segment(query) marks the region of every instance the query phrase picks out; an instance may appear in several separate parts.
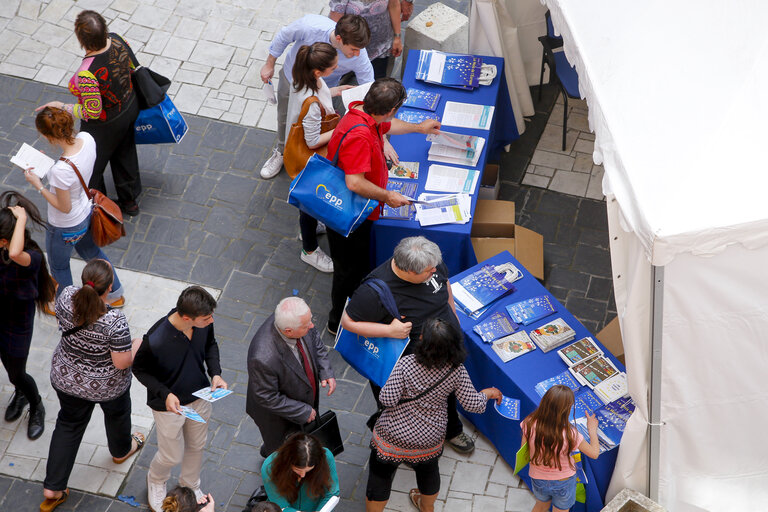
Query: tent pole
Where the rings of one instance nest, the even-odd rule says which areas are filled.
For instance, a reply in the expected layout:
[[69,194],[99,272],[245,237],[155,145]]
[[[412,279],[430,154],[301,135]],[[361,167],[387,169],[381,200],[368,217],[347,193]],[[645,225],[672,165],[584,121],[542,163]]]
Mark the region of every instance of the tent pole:
[[663,316],[664,267],[653,265],[652,270],[652,306],[651,329],[650,399],[649,404],[650,409],[649,452],[648,478],[649,498],[658,503],[659,499],[660,453],[661,421],[660,415],[661,405],[662,346]]

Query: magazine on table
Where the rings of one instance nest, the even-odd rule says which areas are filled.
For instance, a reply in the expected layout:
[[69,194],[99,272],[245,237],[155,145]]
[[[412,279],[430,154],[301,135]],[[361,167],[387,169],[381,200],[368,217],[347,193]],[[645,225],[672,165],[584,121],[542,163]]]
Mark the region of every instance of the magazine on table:
[[547,390],[556,385],[564,385],[575,391],[579,389],[581,385],[568,370],[561,373],[540,382],[535,385],[535,390],[540,397],[543,397]]
[[[600,447],[600,454],[614,448],[619,445],[628,421],[632,413],[635,409],[635,405],[633,401],[630,397],[622,397],[595,410],[594,413],[598,421],[598,435]],[[589,433],[587,427],[587,421],[586,417],[577,417],[575,421],[577,429],[584,436],[585,440],[589,441]]]
[[496,340],[492,344],[493,351],[500,357],[503,362],[507,362],[520,356],[536,349],[536,346],[525,331],[520,331]]
[[426,120],[440,120],[439,116],[435,113],[421,110],[416,110],[405,108],[400,108],[395,117],[400,120],[409,123],[418,124]]
[[485,343],[490,343],[497,339],[511,334],[517,330],[519,326],[510,320],[505,313],[497,311],[492,314],[487,320],[474,326],[473,331],[477,333]]
[[[397,208],[393,208],[385,204],[382,209],[381,218],[397,219],[402,220],[409,220],[415,218],[415,206],[412,204],[407,204]],[[413,181],[407,182],[389,179],[387,185],[387,190],[392,190],[400,193],[400,194],[409,198],[414,196],[418,187],[418,183]]]
[[448,101],[443,112],[441,126],[452,126],[485,130],[489,130],[492,123],[495,107],[491,105],[482,105],[465,103]]
[[481,137],[469,135],[456,134],[448,132],[442,132],[438,134],[428,135],[426,139],[431,143],[428,153],[428,159],[432,161],[437,161],[470,167],[475,167],[478,162],[485,144],[485,139]]
[[597,354],[573,366],[569,369],[579,382],[593,389],[599,384],[609,378],[619,373],[619,371],[611,361],[600,354]]
[[409,107],[431,111],[435,111],[438,105],[441,96],[439,93],[431,92],[415,88],[408,88],[406,92],[407,97],[402,106],[405,107]]
[[210,402],[214,402],[229,395],[233,393],[233,391],[226,389],[222,388],[218,388],[212,391],[210,386],[207,386],[197,391],[193,392],[192,395],[207,401]]
[[530,332],[531,337],[543,352],[548,352],[572,340],[575,336],[575,331],[561,318],[557,318],[535,329]]
[[426,226],[451,223],[462,224],[468,222],[471,217],[471,196],[464,194],[426,194],[422,193],[418,198],[420,202],[416,204],[416,218],[419,222],[421,226]]
[[510,262],[498,265],[484,264],[478,269],[451,285],[454,300],[456,304],[464,313],[468,315],[515,291],[513,283],[521,278],[522,274],[518,268]]
[[591,337],[586,337],[574,343],[558,350],[558,354],[561,358],[569,367],[597,354],[603,355],[603,351],[599,348]]
[[420,162],[409,162],[401,161],[397,164],[394,164],[389,170],[389,178],[406,179],[418,179]]
[[505,306],[510,316],[517,324],[528,325],[554,313],[556,310],[548,295],[541,295],[521,301]]
[[479,170],[433,164],[429,166],[427,178],[425,185],[425,190],[435,192],[453,193],[472,194],[476,188],[479,180],[480,174]]
[[447,53],[434,50],[420,50],[415,79],[430,83],[470,90],[478,87],[483,62],[481,57],[471,55]]

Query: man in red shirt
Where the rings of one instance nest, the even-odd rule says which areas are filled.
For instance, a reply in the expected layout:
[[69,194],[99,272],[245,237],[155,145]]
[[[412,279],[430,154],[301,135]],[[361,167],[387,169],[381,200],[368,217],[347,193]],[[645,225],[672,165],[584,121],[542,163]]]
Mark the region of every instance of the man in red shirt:
[[[410,202],[398,192],[386,190],[388,172],[383,147],[383,135],[387,133],[394,135],[418,132],[426,134],[439,133],[440,123],[434,120],[426,120],[418,124],[409,123],[393,118],[406,98],[406,90],[399,81],[389,78],[382,78],[373,83],[363,101],[350,103],[348,111],[339,123],[328,145],[328,159],[339,152],[338,167],[346,172],[346,185],[352,191],[364,197],[385,203],[391,207],[400,207]],[[334,273],[332,287],[332,308],[329,314],[328,329],[332,336],[336,334],[346,300],[356,289],[362,280],[372,269],[370,255],[372,222],[379,218],[380,208],[375,210],[361,226],[346,238],[330,229],[328,235],[331,257],[334,263]],[[342,144],[338,146],[342,138],[348,132]]]

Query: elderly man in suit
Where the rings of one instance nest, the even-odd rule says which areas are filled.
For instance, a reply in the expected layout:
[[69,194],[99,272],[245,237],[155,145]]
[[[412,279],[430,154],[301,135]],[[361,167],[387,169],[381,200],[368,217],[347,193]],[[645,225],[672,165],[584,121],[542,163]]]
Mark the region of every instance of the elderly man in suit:
[[336,382],[328,358],[328,352],[313,324],[311,312],[308,306],[300,297],[290,297],[279,301],[274,314],[263,323],[252,339],[248,352],[248,370],[249,376],[246,411],[259,427],[263,440],[260,454],[266,457],[278,448],[288,434],[300,430],[302,425],[316,419],[319,395],[318,385],[328,388],[328,396],[335,392]]

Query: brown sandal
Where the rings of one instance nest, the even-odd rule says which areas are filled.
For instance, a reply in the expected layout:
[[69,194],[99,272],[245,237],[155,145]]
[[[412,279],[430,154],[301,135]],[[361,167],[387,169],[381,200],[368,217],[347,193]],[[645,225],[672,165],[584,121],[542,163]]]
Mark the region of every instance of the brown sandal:
[[40,508],[40,512],[51,512],[57,507],[66,501],[68,497],[69,493],[69,489],[65,489],[62,493],[58,498],[47,498],[41,503]]
[[414,488],[409,491],[409,495],[411,503],[415,506],[417,510],[421,511],[420,504],[421,494],[417,488]]
[[136,453],[144,446],[145,442],[145,437],[142,433],[138,432],[131,433],[132,442],[136,442],[136,448],[130,450],[128,454],[120,458],[112,457],[113,462],[116,464],[121,464],[129,458]]

